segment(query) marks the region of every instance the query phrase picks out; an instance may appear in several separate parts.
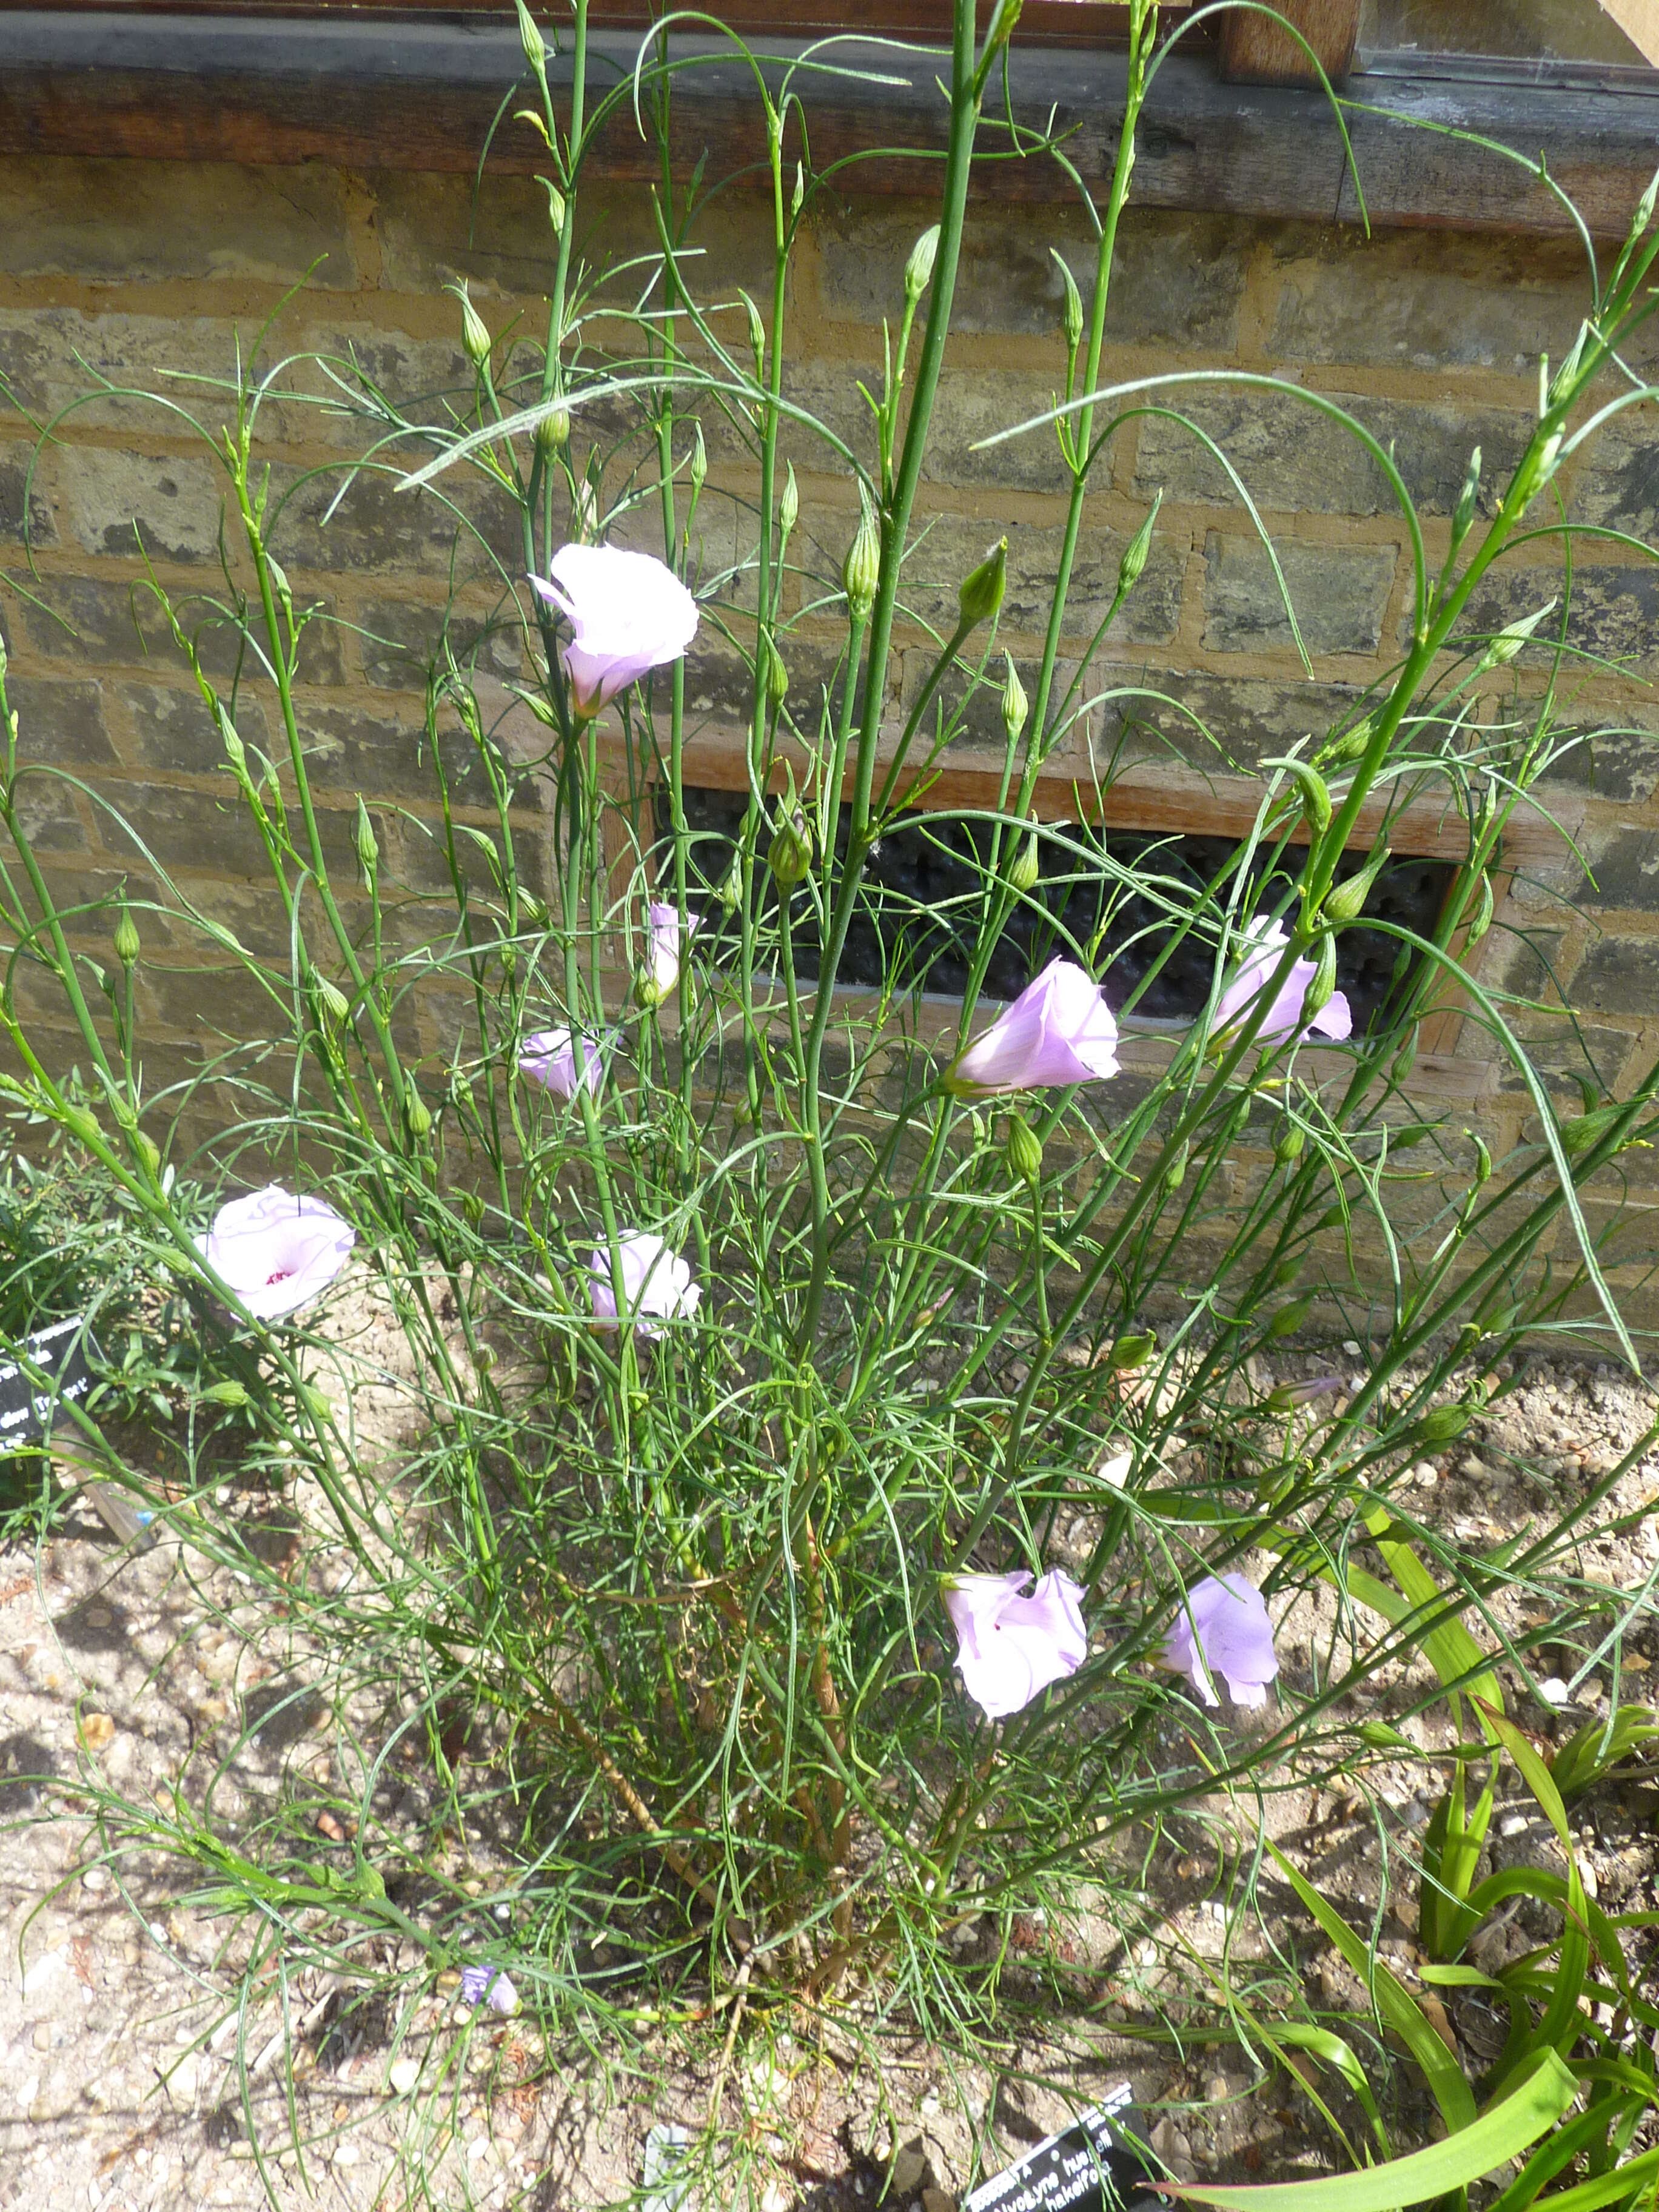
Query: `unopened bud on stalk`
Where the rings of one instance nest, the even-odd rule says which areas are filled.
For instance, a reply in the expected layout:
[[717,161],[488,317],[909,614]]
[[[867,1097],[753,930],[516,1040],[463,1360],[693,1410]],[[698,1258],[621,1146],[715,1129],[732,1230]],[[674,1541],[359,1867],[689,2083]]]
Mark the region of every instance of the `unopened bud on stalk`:
[[1489,1180],[1492,1171],[1492,1160],[1488,1148],[1481,1138],[1474,1132],[1466,1131],[1474,1146],[1476,1156],[1474,1182],[1477,1188]]
[[688,470],[689,477],[694,497],[700,493],[708,476],[708,456],[702,427],[699,421],[694,426],[694,441]]
[[1300,1124],[1292,1123],[1281,1133],[1274,1146],[1274,1158],[1280,1165],[1291,1165],[1302,1155],[1305,1143],[1305,1132]]
[[327,1012],[337,1022],[343,1024],[348,1019],[349,1010],[349,1003],[345,996],[330,978],[318,971],[313,971],[313,978],[318,994]]
[[431,1127],[432,1117],[429,1110],[416,1089],[411,1086],[406,1094],[405,1105],[405,1119],[410,1135],[417,1141],[425,1138]]
[[1477,445],[1472,451],[1463,482],[1454,510],[1451,525],[1451,544],[1454,553],[1466,537],[1473,521],[1479,496],[1482,465],[1481,448]]
[[527,64],[539,78],[544,73],[547,57],[545,43],[524,0],[517,0],[517,13],[521,45]]
[[1659,201],[1659,172],[1656,172],[1638,204],[1631,226],[1630,237],[1632,241],[1639,239],[1651,221]]
[[1387,848],[1378,848],[1358,872],[1331,888],[1323,902],[1324,918],[1334,926],[1341,927],[1354,921],[1363,911],[1376,878],[1389,857]]
[[774,708],[781,708],[787,695],[789,679],[787,667],[774,641],[769,639],[765,641],[767,653],[766,691],[769,702]]
[[148,1175],[153,1179],[156,1176],[161,1164],[161,1158],[158,1147],[148,1133],[141,1129],[135,1129],[131,1133],[131,1144]]
[[131,969],[138,959],[141,949],[139,935],[129,910],[124,902],[113,935],[113,951],[125,969]]
[[1005,653],[1006,675],[1000,702],[1002,722],[1010,744],[1017,742],[1024,727],[1029,710],[1029,702],[1012,656]]
[[781,537],[787,539],[795,527],[799,510],[799,497],[793,462],[787,465],[786,482],[780,499],[779,510],[779,522]]
[[860,524],[844,564],[843,584],[852,619],[862,624],[869,620],[879,581],[881,551],[880,532],[874,510],[865,497]]
[[742,294],[747,312],[749,339],[754,361],[757,380],[763,379],[766,350],[766,337],[763,322],[757,307],[752,298],[746,292]]
[[1069,353],[1075,354],[1081,342],[1084,325],[1084,311],[1079,290],[1070,266],[1058,251],[1051,247],[1050,252],[1060,276],[1063,289],[1062,325]]
[[932,279],[940,235],[940,226],[933,225],[921,234],[914,246],[905,268],[904,286],[907,301],[913,304],[918,301]]
[[1022,895],[1028,894],[1035,889],[1040,878],[1041,869],[1037,835],[1034,828],[1024,837],[1007,872],[1007,880],[1012,889]]
[[1190,1153],[1190,1142],[1183,1139],[1164,1178],[1164,1188],[1167,1194],[1172,1194],[1178,1190],[1184,1181]]
[[1315,957],[1315,972],[1307,987],[1303,1003],[1304,1017],[1310,1018],[1328,1005],[1335,991],[1336,951],[1334,936],[1328,930],[1320,937]]
[[246,779],[246,750],[234,726],[221,710],[221,732],[227,757],[234,772],[240,781]]
[[804,815],[799,810],[781,811],[769,847],[768,859],[770,870],[780,886],[787,890],[801,883],[812,866],[813,847],[811,829]]
[[1436,1407],[1425,1415],[1419,1426],[1419,1433],[1424,1441],[1433,1443],[1449,1442],[1462,1433],[1468,1425],[1473,1409],[1462,1404]]
[[1152,1332],[1125,1334],[1115,1340],[1108,1352],[1108,1363],[1115,1370],[1126,1371],[1142,1366],[1157,1350],[1157,1338]]
[[741,904],[743,893],[741,858],[735,856],[726,877],[716,892],[717,900],[728,913],[735,912]]
[[550,180],[543,179],[547,193],[550,226],[556,233],[562,233],[567,210],[567,205],[564,197],[556,185]]
[[1006,588],[1006,537],[1000,539],[980,564],[964,580],[959,591],[959,623],[964,633],[996,617],[1000,609]]
[[1494,914],[1494,892],[1490,875],[1483,872],[1475,914],[1470,923],[1466,939],[1466,946],[1472,946],[1480,941],[1489,929]]
[[1322,775],[1306,761],[1297,757],[1280,757],[1263,761],[1262,767],[1281,769],[1295,781],[1300,795],[1304,815],[1312,833],[1318,837],[1329,825],[1333,811],[1329,791]]
[[361,795],[358,799],[357,816],[354,840],[356,854],[366,877],[373,877],[378,865],[379,849],[371,821]]
[[1154,526],[1163,495],[1161,488],[1151,509],[1121,556],[1118,582],[1119,594],[1127,595],[1144,573],[1149,556]]
[[455,289],[462,307],[462,337],[464,349],[475,367],[483,368],[488,362],[493,346],[489,329],[471,302],[466,286],[463,284]]
[[568,406],[561,398],[537,422],[535,435],[537,449],[544,463],[551,464],[568,444],[570,433],[571,419]]
[[1042,1145],[1036,1133],[1018,1112],[1011,1112],[1006,1117],[1005,1151],[1009,1166],[1016,1180],[1035,1185],[1040,1178],[1043,1157]]
[[792,224],[799,216],[804,202],[805,191],[804,167],[799,161],[796,165],[794,185],[792,196],[790,214]]
[[1315,1294],[1309,1293],[1281,1308],[1273,1317],[1268,1326],[1268,1336],[1273,1339],[1281,1339],[1295,1334],[1304,1325],[1315,1304]]
[[1506,625],[1490,640],[1478,663],[1477,672],[1509,665],[1514,661],[1538,627],[1553,610],[1557,602],[1553,599],[1543,607]]

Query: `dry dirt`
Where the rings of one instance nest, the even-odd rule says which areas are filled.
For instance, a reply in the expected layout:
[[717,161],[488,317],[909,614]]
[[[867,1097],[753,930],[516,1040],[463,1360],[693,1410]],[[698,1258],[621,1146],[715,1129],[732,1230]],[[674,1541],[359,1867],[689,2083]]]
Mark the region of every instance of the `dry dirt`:
[[[84,1792],[102,1784],[137,1804],[162,1799],[185,1764],[234,1753],[225,1787],[251,1792],[340,1784],[338,1743],[303,1703],[273,1698],[285,1661],[251,1590],[204,1574],[170,1540],[124,1551],[78,1503],[42,1552],[0,1551],[0,2205],[23,2212],[297,2203],[393,2207],[423,2172],[432,2203],[595,2209],[639,2191],[646,2127],[702,2118],[714,2083],[667,2040],[649,2097],[549,2045],[532,2020],[462,2008],[453,1990],[403,1983],[392,1939],[374,1942],[356,1960],[392,1993],[380,2006],[342,2008],[345,1979],[308,1967],[235,2009],[241,1954],[184,1894],[199,1876],[159,1856],[102,1866]],[[1239,1906],[1224,1808],[1169,1836],[1147,1866],[1147,1926],[1128,1944],[1102,1922],[1014,1923],[1008,2041],[969,2056],[890,2034],[872,2067],[859,2045],[873,2024],[854,2006],[826,2028],[761,2017],[736,2042],[723,2083],[723,2115],[757,2160],[754,2203],[769,2212],[873,2206],[890,2175],[889,2203],[949,2212],[961,2190],[1119,2080],[1128,2080],[1175,2171],[1261,2180],[1328,2169],[1331,2142],[1297,2082],[1254,2067],[1220,2017],[1185,2008],[1224,1972],[1241,1985],[1273,1946],[1297,1957],[1316,2002],[1352,2005],[1358,1988],[1280,1889],[1263,1881],[1261,1917]],[[1649,1395],[1609,1368],[1537,1363],[1491,1423],[1419,1469],[1412,1496],[1425,1522],[1489,1547],[1583,1494],[1651,1418]],[[1263,1822],[1325,1893],[1363,1925],[1377,1905],[1383,1867],[1426,1823],[1435,1770],[1406,1759],[1373,1771],[1374,1799],[1291,1787],[1264,1801]],[[1586,1883],[1611,1911],[1659,1908],[1659,1851],[1651,1783],[1595,1790],[1575,1813]],[[1659,1574],[1659,1454],[1638,1463],[1600,1507],[1576,1565],[1580,1574],[1632,1593]],[[1546,1643],[1534,1656],[1544,1699],[1508,1678],[1512,1711],[1546,1740],[1606,1708],[1610,1668]],[[1329,1625],[1307,1601],[1279,1625],[1285,1685],[1310,1690]],[[1554,1843],[1514,1795],[1494,1821],[1493,1862],[1551,1861]],[[1493,2021],[1478,2002],[1458,2002],[1443,2017],[1471,2073],[1493,2055]],[[1659,1650],[1651,1615],[1619,1651],[1626,1698],[1651,1698]],[[1380,1929],[1382,1953],[1410,1979],[1415,1915],[1408,1881],[1394,1890]],[[1523,1915],[1483,1937],[1478,1963],[1490,1968],[1535,1939]],[[464,1838],[486,1909],[503,1863]],[[1407,1669],[1377,1682],[1376,1716],[1410,1702]],[[1146,2033],[1172,2010],[1188,2024],[1180,2047]],[[1074,1998],[1059,2009],[1037,1969],[1049,1959]],[[1408,2136],[1428,2124],[1407,2086],[1397,2113]],[[411,1775],[399,1813],[417,1826],[428,1802]],[[1426,1716],[1407,1725],[1426,1752],[1440,1748]],[[284,2063],[283,2002],[300,2064]],[[1633,1961],[1654,1985],[1652,1942]]]

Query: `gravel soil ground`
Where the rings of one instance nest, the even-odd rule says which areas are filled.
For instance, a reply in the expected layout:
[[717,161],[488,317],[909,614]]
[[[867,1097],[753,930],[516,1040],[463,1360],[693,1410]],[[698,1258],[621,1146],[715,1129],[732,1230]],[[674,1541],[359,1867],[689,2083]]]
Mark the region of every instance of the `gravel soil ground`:
[[[1297,2081],[1253,2064],[1206,1996],[1273,1953],[1298,1959],[1316,2002],[1354,2008],[1358,1984],[1271,1881],[1242,1909],[1225,1827],[1237,1808],[1204,1808],[1146,1863],[1145,1925],[1130,1942],[1119,1924],[1017,1920],[1007,1964],[1008,2039],[969,2054],[884,2032],[853,1997],[838,2019],[751,2019],[726,2059],[667,2039],[649,2088],[546,2041],[527,2012],[508,2019],[408,1978],[389,1937],[380,1961],[394,1998],[365,2006],[319,1969],[267,1981],[239,2005],[242,1952],[188,1894],[201,1875],[159,1854],[101,1864],[89,1790],[165,1806],[190,1763],[222,1761],[231,1796],[337,1786],[338,1737],[293,1689],[281,1636],[253,1593],[211,1578],[170,1540],[126,1550],[77,1502],[42,1549],[0,1553],[0,2205],[21,2212],[297,2203],[599,2208],[640,2191],[647,2128],[702,2119],[713,2100],[757,2160],[753,2203],[769,2212],[890,2203],[950,2212],[960,2192],[1118,2081],[1129,2081],[1174,2171],[1259,2180],[1310,2174],[1343,2162]],[[1650,1394],[1610,1368],[1537,1362],[1484,1427],[1415,1470],[1411,1493],[1420,1518],[1491,1547],[1583,1494],[1652,1419]],[[1372,1769],[1370,1796],[1290,1786],[1264,1800],[1262,1822],[1325,1893],[1362,1925],[1383,1905],[1380,1949],[1409,1982],[1417,1957],[1409,1847],[1429,1818],[1439,1746],[1425,1716],[1407,1727],[1427,1756]],[[1659,1773],[1595,1790],[1575,1809],[1585,1884],[1608,1911],[1659,1908]],[[1652,1698],[1659,1645],[1651,1615],[1597,1667],[1547,1643],[1534,1653],[1538,1695],[1510,1675],[1510,1707],[1546,1744],[1606,1707],[1616,1662],[1625,1699]],[[1577,1572],[1630,1593],[1659,1575],[1659,1452],[1626,1473],[1583,1533]],[[1498,1810],[1492,1863],[1560,1863],[1536,1808],[1516,1796]],[[1447,2039],[1473,2075],[1494,2055],[1499,2023],[1461,1992],[1439,2011]],[[1311,1687],[1325,1624],[1306,1600],[1279,1624],[1285,1684]],[[485,1837],[448,1843],[486,1906],[503,1866]],[[1475,1962],[1489,1970],[1537,1939],[1524,1913],[1483,1936]],[[1375,1718],[1409,1704],[1413,1683],[1405,1669],[1376,1680]],[[429,1802],[412,1771],[390,1815],[418,1827]],[[323,1813],[317,1822],[319,1863],[351,1857]],[[1406,2084],[1397,2116],[1407,2140],[1429,2132]],[[1186,2023],[1179,2047],[1153,2032],[1171,2016]],[[1655,1986],[1651,1937],[1632,1963]]]

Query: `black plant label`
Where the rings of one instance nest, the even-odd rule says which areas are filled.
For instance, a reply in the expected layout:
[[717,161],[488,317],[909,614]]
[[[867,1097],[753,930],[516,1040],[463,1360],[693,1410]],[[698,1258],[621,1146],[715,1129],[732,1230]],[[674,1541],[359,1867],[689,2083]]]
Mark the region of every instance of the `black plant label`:
[[1149,2185],[1157,2169],[1131,2102],[1131,2090],[1126,2083],[1062,2131],[1037,2144],[1017,2163],[980,2185],[962,2201],[961,2212],[1159,2212],[1169,2202]]
[[49,1433],[59,1403],[83,1399],[92,1384],[85,1358],[88,1334],[84,1319],[76,1316],[14,1342],[15,1356],[0,1362],[0,1455],[38,1443]]

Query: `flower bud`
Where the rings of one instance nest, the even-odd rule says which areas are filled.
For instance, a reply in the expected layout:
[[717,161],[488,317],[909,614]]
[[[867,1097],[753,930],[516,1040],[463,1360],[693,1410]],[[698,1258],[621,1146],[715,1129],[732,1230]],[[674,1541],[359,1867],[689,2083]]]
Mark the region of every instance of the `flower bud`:
[[535,432],[536,447],[544,462],[550,465],[568,444],[570,433],[571,419],[568,405],[560,397],[537,422]]
[[1491,876],[1483,872],[1476,911],[1469,925],[1465,942],[1466,947],[1471,947],[1480,940],[1489,929],[1494,913],[1494,895]]
[[1023,839],[1007,871],[1007,880],[1011,888],[1021,895],[1028,894],[1035,889],[1040,878],[1041,868],[1037,834],[1034,828]]
[[349,1006],[346,997],[331,980],[319,971],[313,971],[313,979],[318,995],[327,1012],[337,1022],[343,1024],[349,1018]]
[[932,279],[940,234],[940,226],[933,225],[921,234],[914,246],[905,268],[904,286],[907,302],[913,306],[918,301]]
[[1295,1334],[1304,1325],[1315,1303],[1315,1294],[1308,1293],[1280,1308],[1269,1322],[1267,1334],[1271,1339],[1281,1339]]
[[1107,1363],[1115,1370],[1123,1371],[1137,1368],[1144,1364],[1157,1350],[1157,1338],[1152,1332],[1127,1334],[1116,1339],[1109,1348]]
[[804,203],[805,191],[804,167],[799,161],[796,166],[795,178],[791,203],[790,217],[792,224],[798,218]]
[[1426,1414],[1419,1425],[1419,1434],[1424,1440],[1431,1443],[1449,1442],[1460,1436],[1468,1426],[1473,1409],[1462,1404],[1436,1407]]
[[787,539],[795,527],[799,510],[799,497],[793,462],[787,465],[786,482],[779,502],[779,523],[781,537]]
[[1300,1124],[1292,1123],[1281,1133],[1274,1146],[1274,1158],[1280,1165],[1291,1165],[1302,1155],[1305,1143],[1305,1131]]
[[550,226],[556,233],[562,233],[564,227],[568,205],[562,192],[550,179],[543,179],[547,195]]
[[141,1129],[136,1129],[131,1133],[131,1140],[132,1146],[146,1172],[153,1179],[156,1176],[161,1164],[160,1150],[149,1134]]
[[113,935],[113,949],[118,958],[125,969],[131,969],[137,961],[141,950],[139,936],[129,910],[124,902]]
[[768,859],[770,870],[781,887],[789,890],[802,881],[812,867],[813,845],[810,825],[799,809],[793,811],[781,811],[769,847]]
[[228,1378],[201,1388],[195,1395],[201,1400],[234,1409],[245,1407],[250,1402],[250,1395],[243,1383],[233,1378]]
[[1060,276],[1064,293],[1062,323],[1068,352],[1074,355],[1080,343],[1084,327],[1084,312],[1079,290],[1070,266],[1058,251],[1051,247],[1050,252]]
[[701,492],[708,475],[708,459],[703,434],[700,421],[694,425],[694,441],[688,471],[694,498]]
[[379,852],[378,845],[366,806],[360,794],[358,801],[357,814],[354,841],[356,854],[366,877],[373,878],[378,864]]
[[766,691],[769,703],[775,709],[781,706],[787,694],[789,679],[787,667],[774,641],[769,638],[764,641],[767,654]]
[[221,708],[220,713],[221,733],[227,757],[238,781],[246,780],[246,750],[234,725]]
[[517,0],[517,12],[520,40],[526,64],[539,78],[544,71],[547,54],[545,43],[524,0]]
[[1179,1189],[1184,1181],[1190,1155],[1190,1142],[1183,1139],[1164,1178],[1164,1188],[1166,1194],[1172,1194]]
[[456,288],[462,308],[462,340],[465,351],[476,367],[482,368],[489,362],[493,343],[487,326],[471,302],[466,286]]
[[405,1097],[405,1121],[411,1137],[417,1141],[423,1139],[429,1132],[432,1121],[430,1112],[416,1090],[411,1085]]
[[880,533],[875,513],[866,498],[863,501],[860,521],[844,564],[843,583],[850,613],[854,620],[862,624],[869,619],[879,582],[881,552]]
[[766,335],[763,319],[754,300],[745,291],[742,295],[747,313],[749,340],[754,362],[756,378],[760,380],[763,374],[766,350]]
[[1009,1167],[1016,1180],[1034,1185],[1040,1178],[1043,1157],[1042,1145],[1036,1133],[1018,1112],[1011,1112],[1006,1117],[1005,1151]]
[[1315,956],[1315,972],[1307,987],[1303,1003],[1303,1011],[1305,1017],[1310,1018],[1328,1004],[1334,992],[1336,972],[1336,950],[1334,935],[1328,930],[1320,937]]
[[1659,204],[1659,172],[1656,172],[1638,203],[1633,216],[1629,236],[1632,243],[1640,239],[1654,216],[1656,204]]
[[1557,602],[1553,599],[1546,606],[1505,626],[1489,641],[1477,665],[1477,672],[1509,665],[1515,659],[1537,628],[1554,609]]
[[1154,526],[1163,495],[1161,489],[1149,513],[1126,548],[1120,563],[1118,589],[1120,595],[1127,595],[1144,573],[1149,555]]
[[1005,654],[1006,676],[1000,702],[1003,725],[1010,744],[1017,742],[1024,726],[1029,710],[1029,702],[1011,655]]
[[1466,1131],[1474,1146],[1476,1156],[1473,1181],[1477,1188],[1490,1179],[1493,1166],[1491,1153],[1484,1140],[1474,1132]]
[[994,618],[999,613],[1005,594],[1007,542],[1006,537],[1000,539],[979,565],[964,579],[959,592],[959,628],[963,634]]
[[741,904],[743,894],[742,865],[740,857],[734,857],[730,868],[715,894],[718,902],[729,913],[734,913]]
[[1479,495],[1482,464],[1481,448],[1477,445],[1473,448],[1462,484],[1455,506],[1451,525],[1451,544],[1454,552],[1461,545],[1473,522]]
[[1376,878],[1390,856],[1386,848],[1378,848],[1358,872],[1331,888],[1323,902],[1323,917],[1334,926],[1343,927],[1353,921],[1361,915]]

